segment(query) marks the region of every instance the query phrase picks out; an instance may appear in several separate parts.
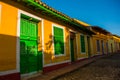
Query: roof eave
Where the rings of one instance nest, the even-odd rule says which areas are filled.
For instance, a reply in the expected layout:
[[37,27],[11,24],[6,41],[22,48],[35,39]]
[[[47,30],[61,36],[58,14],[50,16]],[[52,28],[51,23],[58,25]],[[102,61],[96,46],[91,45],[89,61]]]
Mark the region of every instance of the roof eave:
[[55,12],[45,7],[37,2],[36,2],[33,0],[18,0],[16,1],[21,1],[26,3],[30,5],[31,6],[32,6],[38,10],[41,10],[56,17],[71,24],[71,25],[75,25],[73,26],[78,27],[76,28],[84,31],[90,34],[90,35],[95,34],[93,31],[86,29],[88,28],[82,27],[83,25],[78,24],[78,23],[73,21],[72,18],[69,17],[69,18],[57,13],[58,12]]

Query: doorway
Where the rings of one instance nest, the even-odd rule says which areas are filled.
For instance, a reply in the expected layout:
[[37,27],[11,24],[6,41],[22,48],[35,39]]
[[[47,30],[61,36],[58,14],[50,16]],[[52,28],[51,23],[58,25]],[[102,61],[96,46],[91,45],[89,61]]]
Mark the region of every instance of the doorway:
[[87,36],[87,40],[88,48],[88,57],[91,57],[91,52],[90,54],[91,50],[90,47],[91,49],[90,44],[90,38],[91,37]]
[[108,42],[106,42],[106,49],[107,55],[109,53],[108,48]]
[[111,42],[111,53],[113,53],[113,44]]
[[27,19],[29,18],[27,15],[27,18],[23,15],[22,14],[20,21],[20,73],[22,74],[26,74],[34,72],[36,72],[42,69],[42,60],[40,59],[42,56],[43,55],[39,55],[38,48],[38,20],[36,20],[32,19],[34,20]]
[[76,43],[75,39],[76,41],[75,37],[75,33],[71,32],[70,35],[70,45],[71,57],[71,62],[74,62],[75,60],[75,41]]
[[101,43],[102,47],[102,54],[104,54],[104,43],[102,39]]

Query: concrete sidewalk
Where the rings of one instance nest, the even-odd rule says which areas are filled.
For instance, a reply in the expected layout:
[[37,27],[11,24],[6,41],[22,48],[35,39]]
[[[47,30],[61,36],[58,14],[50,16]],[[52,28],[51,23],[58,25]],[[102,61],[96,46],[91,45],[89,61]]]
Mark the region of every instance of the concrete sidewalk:
[[[85,66],[85,65],[87,65],[97,60],[97,59],[100,59],[101,57],[104,57],[105,55],[102,55],[102,56],[95,56],[95,57],[88,58],[80,61],[81,61],[73,63],[65,67],[52,71],[48,73],[43,74],[27,79],[26,80],[52,80],[63,75],[70,72],[73,71],[81,67]],[[25,79],[24,80],[25,80]]]

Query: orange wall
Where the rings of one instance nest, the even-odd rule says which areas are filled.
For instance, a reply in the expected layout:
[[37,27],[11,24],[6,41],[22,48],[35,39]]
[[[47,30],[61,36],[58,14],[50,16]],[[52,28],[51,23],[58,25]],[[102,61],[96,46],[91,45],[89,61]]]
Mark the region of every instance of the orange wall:
[[2,6],[1,18],[2,22],[1,20],[0,33],[0,71],[4,71],[9,70],[16,69],[16,34],[17,28],[16,30],[17,26],[17,17],[18,11],[17,9],[13,7],[8,5],[1,2],[0,3],[1,7]]
[[[43,34],[41,32],[42,23],[39,23],[39,31],[38,33],[40,37],[40,44],[38,46],[38,50],[40,51],[42,50],[42,46],[44,47],[44,64],[45,65],[60,62],[68,60],[70,60],[70,29],[65,26],[55,23],[51,21],[47,20],[44,19],[43,25],[44,29]],[[18,9],[16,8],[1,2],[0,3],[1,7],[2,5],[0,16],[1,14],[0,18],[1,22],[0,20],[0,71],[3,71],[16,69],[16,43],[17,35],[16,37],[17,31],[17,27],[18,13]],[[52,30],[52,24],[57,25],[64,28],[65,34],[65,55],[59,56],[55,56],[53,50],[54,52],[53,46],[53,42],[52,37],[53,39]],[[76,59],[81,58],[88,57],[88,50],[87,37],[85,33],[85,43],[86,51],[83,55],[81,52],[80,36],[82,33],[77,32],[76,37],[76,47],[75,47],[77,51],[76,51],[75,55],[78,55],[75,57]],[[97,39],[101,41],[102,40],[104,41],[104,45],[107,41],[107,39],[105,35],[99,34],[97,35],[96,35],[91,38],[90,37],[91,47],[91,53],[92,55],[96,55],[97,53],[96,45],[96,41]],[[114,40],[110,40],[109,38],[108,42],[109,46],[109,50],[111,53],[110,43],[112,43],[113,44],[113,48],[115,48],[114,46]],[[43,35],[44,37],[44,41],[41,40],[43,40],[41,36]],[[105,45],[104,49],[106,53],[106,46]],[[44,42],[44,46],[42,44],[42,42]],[[101,43],[100,41],[100,45],[101,47]],[[100,50],[100,54],[102,53]],[[101,48],[100,49],[101,51]]]
[[[46,20],[44,20],[44,65],[58,62],[67,61],[65,60],[70,60],[69,43],[69,29],[65,28],[65,26],[60,25],[56,23]],[[53,52],[54,51],[53,48],[53,42],[52,37],[53,39],[52,30],[52,24],[54,24],[64,28],[65,34],[65,55],[59,56],[55,56]]]

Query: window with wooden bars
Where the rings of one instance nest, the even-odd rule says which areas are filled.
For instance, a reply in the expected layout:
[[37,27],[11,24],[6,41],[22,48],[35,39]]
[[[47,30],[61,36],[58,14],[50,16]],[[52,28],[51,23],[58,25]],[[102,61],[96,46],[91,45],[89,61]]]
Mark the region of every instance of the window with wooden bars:
[[84,53],[85,53],[85,36],[84,35],[80,35],[81,45],[81,52]]
[[63,29],[55,26],[53,26],[54,34],[54,49],[55,55],[60,55],[64,54],[64,34]]

